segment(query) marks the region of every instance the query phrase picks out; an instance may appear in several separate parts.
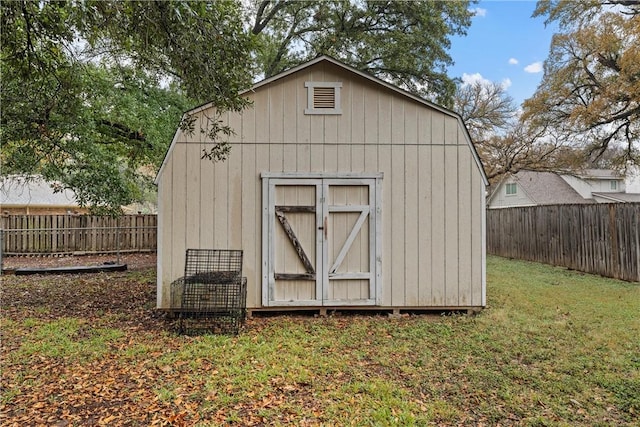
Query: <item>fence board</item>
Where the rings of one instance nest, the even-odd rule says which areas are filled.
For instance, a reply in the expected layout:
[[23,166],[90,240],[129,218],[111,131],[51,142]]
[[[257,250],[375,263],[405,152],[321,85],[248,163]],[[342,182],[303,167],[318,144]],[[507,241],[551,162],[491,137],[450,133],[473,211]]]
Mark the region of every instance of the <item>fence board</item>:
[[576,205],[559,205],[497,209],[490,209],[487,213],[487,252],[496,255],[545,263],[629,281],[640,281],[640,203]]
[[156,215],[127,215],[117,218],[99,216],[79,215],[6,215],[0,217],[0,229],[3,235],[2,244],[2,252],[6,255],[39,254],[62,254],[83,252],[87,253],[132,252],[156,251],[157,221]]

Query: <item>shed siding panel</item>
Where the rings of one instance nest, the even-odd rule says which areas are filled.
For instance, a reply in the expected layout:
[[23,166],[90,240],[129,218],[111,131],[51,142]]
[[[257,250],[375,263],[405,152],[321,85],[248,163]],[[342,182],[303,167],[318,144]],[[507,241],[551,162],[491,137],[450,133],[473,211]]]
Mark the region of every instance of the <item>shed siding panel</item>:
[[392,202],[393,189],[391,186],[391,146],[388,144],[378,146],[379,170],[385,174],[385,179],[383,179],[382,202],[382,233],[383,237],[382,256],[382,282],[381,299],[382,305],[390,306],[392,303],[392,288],[391,284],[392,278],[391,273],[394,260],[392,249]]
[[243,145],[234,149],[241,149],[242,159],[242,185],[241,189],[242,203],[242,209],[239,215],[242,219],[242,242],[240,247],[243,251],[243,273],[247,278],[247,306],[258,306],[261,300],[260,295],[255,289],[260,289],[261,277],[261,268],[259,260],[261,255],[260,247],[255,246],[261,235],[260,224],[256,219],[257,214],[261,214],[261,190],[256,172],[256,157],[257,147],[253,145]]
[[382,92],[378,92],[378,114],[377,133],[378,135],[377,142],[381,144],[387,144],[391,142],[392,134],[392,98],[389,94]]
[[445,143],[449,145],[458,145],[458,137],[459,123],[455,118],[442,115],[444,118],[444,133]]
[[365,99],[365,88],[359,84],[352,83],[349,87],[350,97],[350,104],[343,103],[344,109],[349,109],[351,122],[350,129],[351,127],[350,139],[346,140],[346,142],[360,143],[365,142],[366,124],[367,117]]
[[361,142],[366,142],[370,144],[378,144],[380,136],[378,129],[381,125],[380,120],[380,106],[379,93],[367,87],[363,87],[364,111],[364,140]]
[[436,145],[440,145],[445,143],[444,118],[442,114],[432,113],[431,118],[431,144]]
[[346,79],[342,81],[343,86],[341,89],[341,100],[342,114],[338,116],[334,116],[337,118],[337,129],[336,142],[344,144],[353,141],[352,136],[353,117],[352,106],[353,101],[352,100],[353,92],[352,83]]
[[175,256],[175,250],[172,239],[174,230],[173,226],[172,213],[174,196],[173,185],[173,165],[175,157],[173,155],[168,161],[165,168],[164,173],[160,178],[158,189],[159,193],[158,202],[159,215],[158,216],[158,229],[157,254],[159,262],[157,271],[159,284],[162,286],[157,295],[157,304],[159,308],[165,308],[170,306],[170,283],[177,277],[172,269],[171,261]]
[[201,144],[190,143],[182,145],[186,155],[186,161],[189,166],[184,169],[185,177],[185,195],[186,199],[185,208],[185,224],[186,228],[185,235],[185,240],[195,247],[201,247],[200,236],[201,220],[205,220],[210,214],[203,218],[200,214],[201,210],[200,203],[201,199],[200,188],[200,173],[201,169],[200,152]]
[[472,253],[472,248],[471,244],[472,240],[472,200],[471,196],[472,192],[470,152],[466,146],[458,146],[457,150],[458,154],[458,162],[459,166],[458,171],[459,178],[458,189],[458,222],[457,226],[459,231],[458,236],[458,274],[459,284],[458,288],[459,300],[459,305],[470,305],[472,297],[471,278],[472,273],[470,260]]
[[297,119],[298,111],[304,110],[307,105],[298,105],[298,90],[304,91],[306,100],[306,89],[303,84],[301,87],[296,84],[295,78],[289,78],[282,81],[283,91],[282,107],[283,113],[282,121],[283,129],[283,142],[289,144],[298,142],[297,128],[294,125]]
[[418,114],[418,138],[417,142],[420,144],[431,144],[432,130],[432,117],[434,113],[427,109],[419,109]]
[[342,144],[337,147],[337,170],[342,171],[349,171],[351,167],[352,160],[351,155],[351,151],[352,146],[350,145]]
[[296,155],[297,171],[307,171],[311,170],[311,149],[309,144],[296,144]]
[[472,169],[471,179],[472,203],[471,211],[472,215],[472,222],[471,226],[473,231],[472,240],[472,255],[471,259],[472,273],[472,299],[471,304],[475,306],[483,305],[482,294],[483,277],[485,273],[485,266],[484,268],[485,258],[484,254],[485,248],[485,243],[482,232],[484,223],[485,205],[485,187],[477,170],[475,163],[471,158],[469,167]]
[[404,181],[405,185],[404,191],[405,197],[405,224],[404,235],[405,247],[404,251],[405,255],[405,298],[404,305],[409,306],[417,306],[419,302],[419,273],[418,269],[419,263],[418,254],[419,250],[418,245],[419,240],[417,232],[418,230],[418,219],[419,215],[418,208],[419,204],[418,183],[418,145],[408,145],[405,147],[404,168],[405,177]]
[[324,146],[317,144],[311,144],[310,149],[310,154],[311,166],[310,171],[315,172],[322,172],[324,167]]
[[[236,130],[230,158],[224,162],[212,163],[200,160],[201,144],[183,144],[205,138],[198,130],[175,145],[159,179],[162,239],[160,276],[166,287],[158,297],[161,305],[168,306],[171,281],[182,275],[185,249],[191,246],[244,249],[244,274],[248,279],[247,307],[260,308],[262,300],[262,172],[382,172],[382,272],[380,304],[387,307],[462,306],[481,305],[483,293],[481,288],[484,271],[482,230],[483,182],[457,119],[426,107],[361,78],[356,78],[334,66],[307,69],[262,87],[248,95],[254,106],[240,113],[226,113],[224,117]],[[342,115],[305,115],[307,92],[304,81],[342,81]],[[363,238],[355,242],[340,270],[349,271],[368,259],[368,239]],[[332,291],[336,297],[369,296],[366,281],[336,282]],[[314,296],[297,282],[282,291],[294,298]],[[347,233],[352,217],[336,216],[335,232]],[[284,194],[284,198],[294,203],[300,195]],[[210,109],[206,115],[216,117]]]
[[392,258],[391,269],[391,283],[395,283],[392,290],[392,306],[401,306],[405,304],[405,289],[406,283],[405,278],[406,262],[405,255],[406,245],[405,232],[405,217],[406,211],[405,206],[406,202],[404,189],[405,181],[405,145],[392,145],[391,152],[391,169],[390,173],[391,189],[391,213],[388,209],[385,213],[391,216],[391,250],[390,257]]
[[[190,166],[194,169],[199,168],[200,172],[199,179],[199,188],[200,206],[198,222],[200,226],[200,248],[214,248],[214,230],[213,213],[215,208],[213,195],[214,173],[215,164],[209,161],[201,160],[196,164]],[[210,148],[210,145],[201,144],[201,148]],[[240,148],[234,146],[232,150],[237,150]]]
[[298,171],[297,153],[297,149],[295,144],[283,144],[283,171],[288,172]]
[[405,144],[405,106],[407,102],[397,97],[391,97],[391,142],[394,144]]
[[[265,142],[269,139],[270,123],[269,124],[270,117],[269,111],[265,108],[266,111],[256,111],[255,116],[255,132],[256,142]],[[262,105],[266,106],[269,105],[269,93],[266,89],[262,91],[258,91],[253,94],[253,99],[254,105]]]
[[418,245],[419,279],[417,284],[418,288],[418,305],[425,306],[432,303],[432,240],[432,213],[434,208],[432,200],[432,158],[431,160],[432,147],[425,145],[420,145],[418,149],[418,189],[419,193],[418,200],[418,225],[416,234],[419,236]]
[[405,101],[405,105],[404,114],[402,118],[404,122],[404,142],[408,144],[416,144],[418,141],[418,131],[419,127],[418,118],[418,107],[416,103],[410,102]]
[[215,215],[211,215],[214,225],[214,248],[229,248],[228,230],[229,224],[229,183],[228,179],[229,161],[222,162],[216,162],[214,169],[214,182],[213,191]]
[[[261,240],[263,231],[261,218],[262,214],[262,184],[260,180],[260,172],[269,170],[269,145],[260,144],[252,147],[256,152],[255,170],[254,173],[255,191],[254,206],[253,210],[254,214],[253,219],[256,232],[254,236],[249,237],[254,245],[255,259],[246,258],[242,264],[253,263],[257,271],[257,279],[254,283],[253,288],[248,289],[248,296],[247,301],[248,307],[260,307],[262,299],[261,288],[263,269],[261,255],[262,257],[262,244]],[[249,301],[253,301],[253,305],[249,305]]]
[[445,244],[446,240],[445,227],[445,179],[444,166],[445,162],[444,147],[436,145],[432,150],[431,166],[432,174],[432,188],[431,235],[432,236],[431,245],[432,283],[431,304],[437,306],[443,306],[445,303]]
[[252,107],[248,107],[239,114],[241,117],[241,133],[242,137],[241,140],[246,143],[252,143],[257,141],[257,137],[256,132],[257,128],[256,119],[256,109]]
[[[365,146],[362,144],[357,144],[357,143],[350,146],[350,153],[351,161],[349,170],[353,172],[365,172],[365,160],[364,156],[365,156],[364,150]],[[369,169],[370,171],[374,169]]]
[[229,189],[228,200],[228,211],[227,215],[228,221],[228,242],[226,247],[232,249],[242,249],[242,241],[243,228],[241,211],[243,211],[242,188],[242,155],[240,146],[237,146],[232,149],[229,159],[227,160],[228,166],[228,175],[227,180]]
[[323,142],[330,144],[335,144],[338,140],[338,123],[340,116],[338,115],[330,115],[326,116],[316,116],[319,117],[323,117],[324,138]]
[[283,148],[283,144],[269,144],[269,171],[277,171],[281,172],[284,170],[283,163],[284,165]]
[[321,144],[325,142],[324,127],[324,116],[316,115],[310,115],[310,133],[311,131],[310,139],[311,143],[316,145]]
[[303,114],[304,109],[307,105],[307,90],[304,85],[305,81],[311,80],[310,76],[304,73],[296,78],[295,83],[298,89],[297,92],[297,101],[296,120],[291,122],[291,124],[296,124],[297,132],[297,143],[307,143],[311,141],[311,120],[312,116]]
[[269,137],[270,141],[275,143],[280,142],[284,142],[284,87],[282,83],[274,85],[268,90],[269,96]]
[[459,238],[458,221],[458,204],[459,198],[457,146],[447,146],[445,149],[445,206],[445,240],[444,244],[445,248],[445,281],[446,285],[445,294],[445,301],[446,305],[454,306],[458,304],[458,266],[460,262],[458,251]]
[[187,170],[186,155],[186,144],[177,144],[173,154],[173,164],[171,170],[173,198],[170,211],[171,215],[170,219],[172,228],[174,231],[171,236],[171,240],[172,256],[168,259],[171,265],[172,279],[182,276],[184,269],[184,256],[186,248],[185,236],[186,224],[186,186],[185,171]]
[[338,172],[338,146],[335,144],[330,144],[325,146],[324,147],[324,163],[323,172]]

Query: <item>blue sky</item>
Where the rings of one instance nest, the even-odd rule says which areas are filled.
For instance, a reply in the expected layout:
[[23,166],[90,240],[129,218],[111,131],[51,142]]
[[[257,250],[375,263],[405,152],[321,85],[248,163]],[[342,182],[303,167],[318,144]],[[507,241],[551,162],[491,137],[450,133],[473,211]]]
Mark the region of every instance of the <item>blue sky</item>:
[[503,83],[507,88],[507,92],[513,97],[517,104],[532,96],[543,75],[543,63],[547,56],[552,36],[557,29],[556,24],[545,27],[543,17],[531,18],[537,2],[528,0],[496,1],[485,0],[471,6],[476,12],[466,36],[453,38],[450,54],[456,64],[448,68],[449,77],[458,77],[469,82],[481,79]]

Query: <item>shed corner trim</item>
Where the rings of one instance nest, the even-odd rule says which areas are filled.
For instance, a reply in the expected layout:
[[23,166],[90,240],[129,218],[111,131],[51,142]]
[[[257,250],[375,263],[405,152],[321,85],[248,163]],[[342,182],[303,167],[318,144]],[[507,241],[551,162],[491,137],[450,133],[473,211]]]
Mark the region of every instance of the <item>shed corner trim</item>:
[[381,179],[385,176],[383,172],[361,173],[353,172],[271,172],[265,171],[260,174],[260,178],[312,178],[310,179],[319,178],[352,178],[375,179]]

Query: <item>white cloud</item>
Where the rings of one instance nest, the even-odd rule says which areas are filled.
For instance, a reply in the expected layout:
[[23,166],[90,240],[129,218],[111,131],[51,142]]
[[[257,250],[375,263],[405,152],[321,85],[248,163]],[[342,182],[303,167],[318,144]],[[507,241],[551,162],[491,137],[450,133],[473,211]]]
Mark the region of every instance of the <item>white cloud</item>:
[[472,74],[463,73],[462,78],[463,86],[470,85],[472,85],[478,82],[483,83],[481,84],[486,84],[490,83],[490,80],[484,78],[480,73],[476,73]]
[[543,71],[543,63],[540,61],[536,62],[535,62],[528,65],[524,68],[524,71],[530,73],[538,73]]
[[[462,78],[462,86],[466,86],[474,84],[479,83],[484,86],[488,86],[494,83],[490,80],[485,78],[479,73],[471,74],[463,73]],[[512,81],[508,78],[504,78],[500,84],[504,89],[508,89],[512,85]]]
[[515,58],[510,58],[508,61],[509,64],[512,65],[516,65],[520,62]]
[[469,12],[471,12],[474,16],[485,17],[487,13],[487,10],[482,8],[477,7],[477,8],[470,9]]

